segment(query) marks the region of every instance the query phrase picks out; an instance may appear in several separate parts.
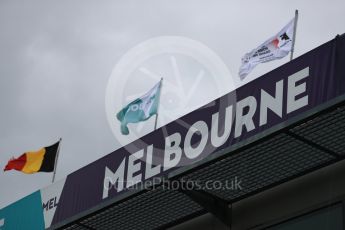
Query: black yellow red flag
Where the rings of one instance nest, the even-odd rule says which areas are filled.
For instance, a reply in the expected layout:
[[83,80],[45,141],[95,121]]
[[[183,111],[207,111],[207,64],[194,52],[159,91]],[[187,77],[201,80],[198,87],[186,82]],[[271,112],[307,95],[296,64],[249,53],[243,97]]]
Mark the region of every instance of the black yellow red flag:
[[14,159],[9,160],[4,170],[5,171],[11,170],[15,170],[20,171],[27,174],[30,174],[38,172],[53,172],[55,165],[55,161],[57,154],[60,141],[52,145],[38,150],[39,151],[26,152],[17,158],[12,158]]

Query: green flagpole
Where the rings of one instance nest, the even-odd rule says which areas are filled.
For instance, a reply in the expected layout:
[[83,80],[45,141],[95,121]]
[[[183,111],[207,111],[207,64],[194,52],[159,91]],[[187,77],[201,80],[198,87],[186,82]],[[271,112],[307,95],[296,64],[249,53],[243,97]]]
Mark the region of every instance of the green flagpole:
[[158,129],[157,128],[158,114],[159,110],[160,100],[162,85],[163,79],[162,77],[160,81],[159,92],[159,99],[157,108],[157,112],[155,116],[155,119],[154,130]]

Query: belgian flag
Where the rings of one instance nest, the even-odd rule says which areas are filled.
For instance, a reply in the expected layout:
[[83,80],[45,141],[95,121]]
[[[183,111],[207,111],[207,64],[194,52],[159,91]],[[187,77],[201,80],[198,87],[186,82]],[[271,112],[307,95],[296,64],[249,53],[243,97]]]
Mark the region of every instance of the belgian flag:
[[32,174],[38,172],[53,172],[55,165],[55,160],[57,156],[59,148],[60,142],[59,140],[58,142],[50,146],[42,148],[37,151],[30,152],[26,152],[19,157],[11,159],[6,166],[4,170],[5,171],[11,170],[15,170],[20,171],[27,174]]

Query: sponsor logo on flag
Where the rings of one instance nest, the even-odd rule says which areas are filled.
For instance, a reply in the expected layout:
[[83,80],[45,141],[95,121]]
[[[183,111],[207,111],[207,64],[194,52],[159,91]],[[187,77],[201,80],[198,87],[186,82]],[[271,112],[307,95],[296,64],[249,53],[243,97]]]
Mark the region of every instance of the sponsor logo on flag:
[[285,57],[292,49],[292,40],[294,28],[294,18],[276,35],[267,40],[259,46],[243,56],[241,66],[239,71],[239,75],[242,80],[253,70],[256,65]]
[[155,85],[151,90],[141,97],[133,101],[126,106],[116,115],[117,119],[121,122],[121,133],[125,135],[129,135],[128,123],[135,123],[149,119],[152,115],[157,114],[158,105],[159,101],[161,84],[161,81]]

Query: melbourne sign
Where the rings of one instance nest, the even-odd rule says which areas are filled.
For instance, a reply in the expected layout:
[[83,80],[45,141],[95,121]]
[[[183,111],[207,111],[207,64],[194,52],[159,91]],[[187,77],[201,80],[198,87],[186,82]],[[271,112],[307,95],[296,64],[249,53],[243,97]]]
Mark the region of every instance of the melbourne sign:
[[[233,104],[230,104],[216,112],[205,116],[206,119],[200,119],[193,121],[185,134],[179,131],[161,137],[164,141],[164,151],[159,155],[163,156],[157,165],[157,160],[153,165],[153,158],[158,155],[153,153],[155,148],[153,143],[133,153],[127,157],[123,158],[120,164],[115,171],[106,166],[105,171],[103,193],[102,198],[107,198],[112,187],[119,192],[136,184],[145,180],[161,174],[165,171],[178,166],[183,158],[192,161],[199,158],[203,154],[210,154],[231,140],[240,138],[242,134],[252,132],[259,127],[262,127],[270,123],[270,118],[283,119],[290,114],[303,108],[308,106],[309,96],[307,91],[310,68],[308,66],[284,79],[277,80],[273,79],[272,83],[274,90],[273,94],[264,89],[259,89],[259,94],[250,95]],[[197,138],[197,141],[193,143],[193,138]],[[256,114],[259,119],[254,119]],[[223,116],[219,115],[223,112]],[[142,160],[145,156],[146,160]],[[220,133],[220,126],[222,130]]]
[[[3,227],[11,229],[15,226],[19,226],[31,224],[31,219],[38,220],[37,216],[40,216],[37,229],[55,227],[74,220],[87,213],[91,210],[96,210],[106,204],[119,200],[128,195],[129,190],[138,185],[157,178],[169,178],[172,174],[176,175],[187,166],[191,167],[201,160],[206,160],[210,157],[217,156],[217,153],[232,154],[230,150],[246,142],[270,133],[283,127],[288,123],[304,118],[323,107],[344,100],[345,90],[345,37],[339,37],[327,43],[245,85],[190,113],[121,148],[86,166],[69,175],[66,179],[39,191],[34,194],[0,210],[0,220],[4,219]],[[33,214],[37,217],[25,219],[16,218],[24,211]]]
[[[268,133],[297,117],[304,117],[319,106],[329,103],[345,94],[345,81],[343,64],[345,60],[345,38],[339,38],[331,41],[243,86],[159,129],[123,147],[68,176],[63,187],[52,221],[53,225],[70,218],[81,212],[86,211],[112,199],[117,199],[124,196],[133,186],[156,178],[167,177],[178,170],[183,170],[185,166],[190,166],[199,161],[220,152],[225,152],[245,140],[249,140],[263,133]],[[230,150],[227,154],[231,154]]]

